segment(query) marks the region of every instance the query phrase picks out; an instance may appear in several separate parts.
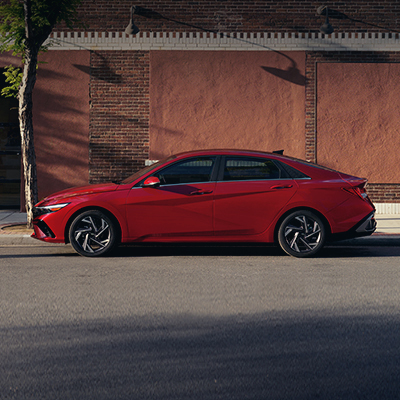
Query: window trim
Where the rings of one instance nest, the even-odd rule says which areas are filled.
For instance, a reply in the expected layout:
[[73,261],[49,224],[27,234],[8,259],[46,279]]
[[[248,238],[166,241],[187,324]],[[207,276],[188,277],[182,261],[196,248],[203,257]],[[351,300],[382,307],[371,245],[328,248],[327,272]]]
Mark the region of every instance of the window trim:
[[[260,182],[266,181],[289,180],[294,180],[290,176],[286,170],[284,170],[276,160],[269,158],[265,157],[245,156],[229,156],[231,155],[226,156],[221,156],[220,167],[217,181],[220,182],[249,182],[262,181]],[[239,159],[260,160],[264,160],[271,161],[281,173],[288,175],[287,177],[281,177],[277,179],[268,179],[256,178],[252,179],[232,180],[224,180],[224,172],[226,165],[227,159],[232,159],[234,158]]]
[[207,183],[211,182],[215,182],[220,165],[220,157],[217,155],[213,155],[209,156],[203,155],[205,156],[196,156],[190,157],[173,162],[163,167],[152,172],[151,174],[147,175],[134,186],[134,188],[138,187],[142,187],[144,181],[149,177],[154,176],[162,171],[175,165],[181,163],[188,162],[196,160],[200,158],[214,159],[212,170],[210,175],[210,179],[206,181],[202,181],[181,183],[162,183],[161,181],[160,187],[174,186],[181,185],[193,185]]

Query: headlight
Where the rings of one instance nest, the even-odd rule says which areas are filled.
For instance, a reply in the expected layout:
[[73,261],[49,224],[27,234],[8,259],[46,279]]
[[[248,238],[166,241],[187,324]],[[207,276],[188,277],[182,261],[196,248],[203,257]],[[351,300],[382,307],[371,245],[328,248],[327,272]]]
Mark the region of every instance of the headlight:
[[63,208],[70,204],[71,203],[60,203],[62,204],[58,204],[46,206],[33,207],[33,213],[34,217],[36,217],[45,214],[52,213],[58,211]]

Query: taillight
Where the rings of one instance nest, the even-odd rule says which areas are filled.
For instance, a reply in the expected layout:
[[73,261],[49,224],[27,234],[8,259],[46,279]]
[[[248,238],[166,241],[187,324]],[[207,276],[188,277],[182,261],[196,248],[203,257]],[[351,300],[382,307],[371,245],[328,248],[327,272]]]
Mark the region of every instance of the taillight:
[[343,190],[351,194],[356,195],[362,199],[364,200],[368,199],[368,195],[365,188],[365,183],[362,184],[358,186],[355,186],[343,188]]
[[342,175],[341,174],[342,179],[350,185],[346,187],[341,188],[345,191],[360,198],[368,203],[375,209],[374,205],[369,198],[366,190],[366,186],[368,181],[364,178],[365,179],[350,176]]

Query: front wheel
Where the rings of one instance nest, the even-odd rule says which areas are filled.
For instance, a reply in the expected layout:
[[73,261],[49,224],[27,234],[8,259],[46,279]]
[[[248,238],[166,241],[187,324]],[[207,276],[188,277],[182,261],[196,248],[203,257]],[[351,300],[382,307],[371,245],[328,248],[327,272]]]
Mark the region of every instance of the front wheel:
[[80,255],[91,257],[103,255],[110,252],[115,247],[117,239],[117,234],[115,225],[109,217],[99,210],[91,210],[82,213],[75,218],[71,225],[69,232],[69,238],[72,246]]
[[290,214],[284,219],[279,228],[278,235],[278,240],[281,247],[287,254],[297,257],[309,257],[314,255],[321,250],[324,245],[326,237],[326,229],[324,224],[320,218],[311,211],[304,210],[300,210]]

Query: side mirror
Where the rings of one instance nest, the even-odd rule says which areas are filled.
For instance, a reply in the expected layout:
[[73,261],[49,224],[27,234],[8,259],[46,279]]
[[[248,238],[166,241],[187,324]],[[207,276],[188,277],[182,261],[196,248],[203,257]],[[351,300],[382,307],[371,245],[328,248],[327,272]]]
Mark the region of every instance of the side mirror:
[[147,178],[146,178],[143,184],[142,183],[142,187],[152,188],[156,188],[156,187],[160,186],[160,182],[159,178],[155,177],[156,176],[152,176]]

